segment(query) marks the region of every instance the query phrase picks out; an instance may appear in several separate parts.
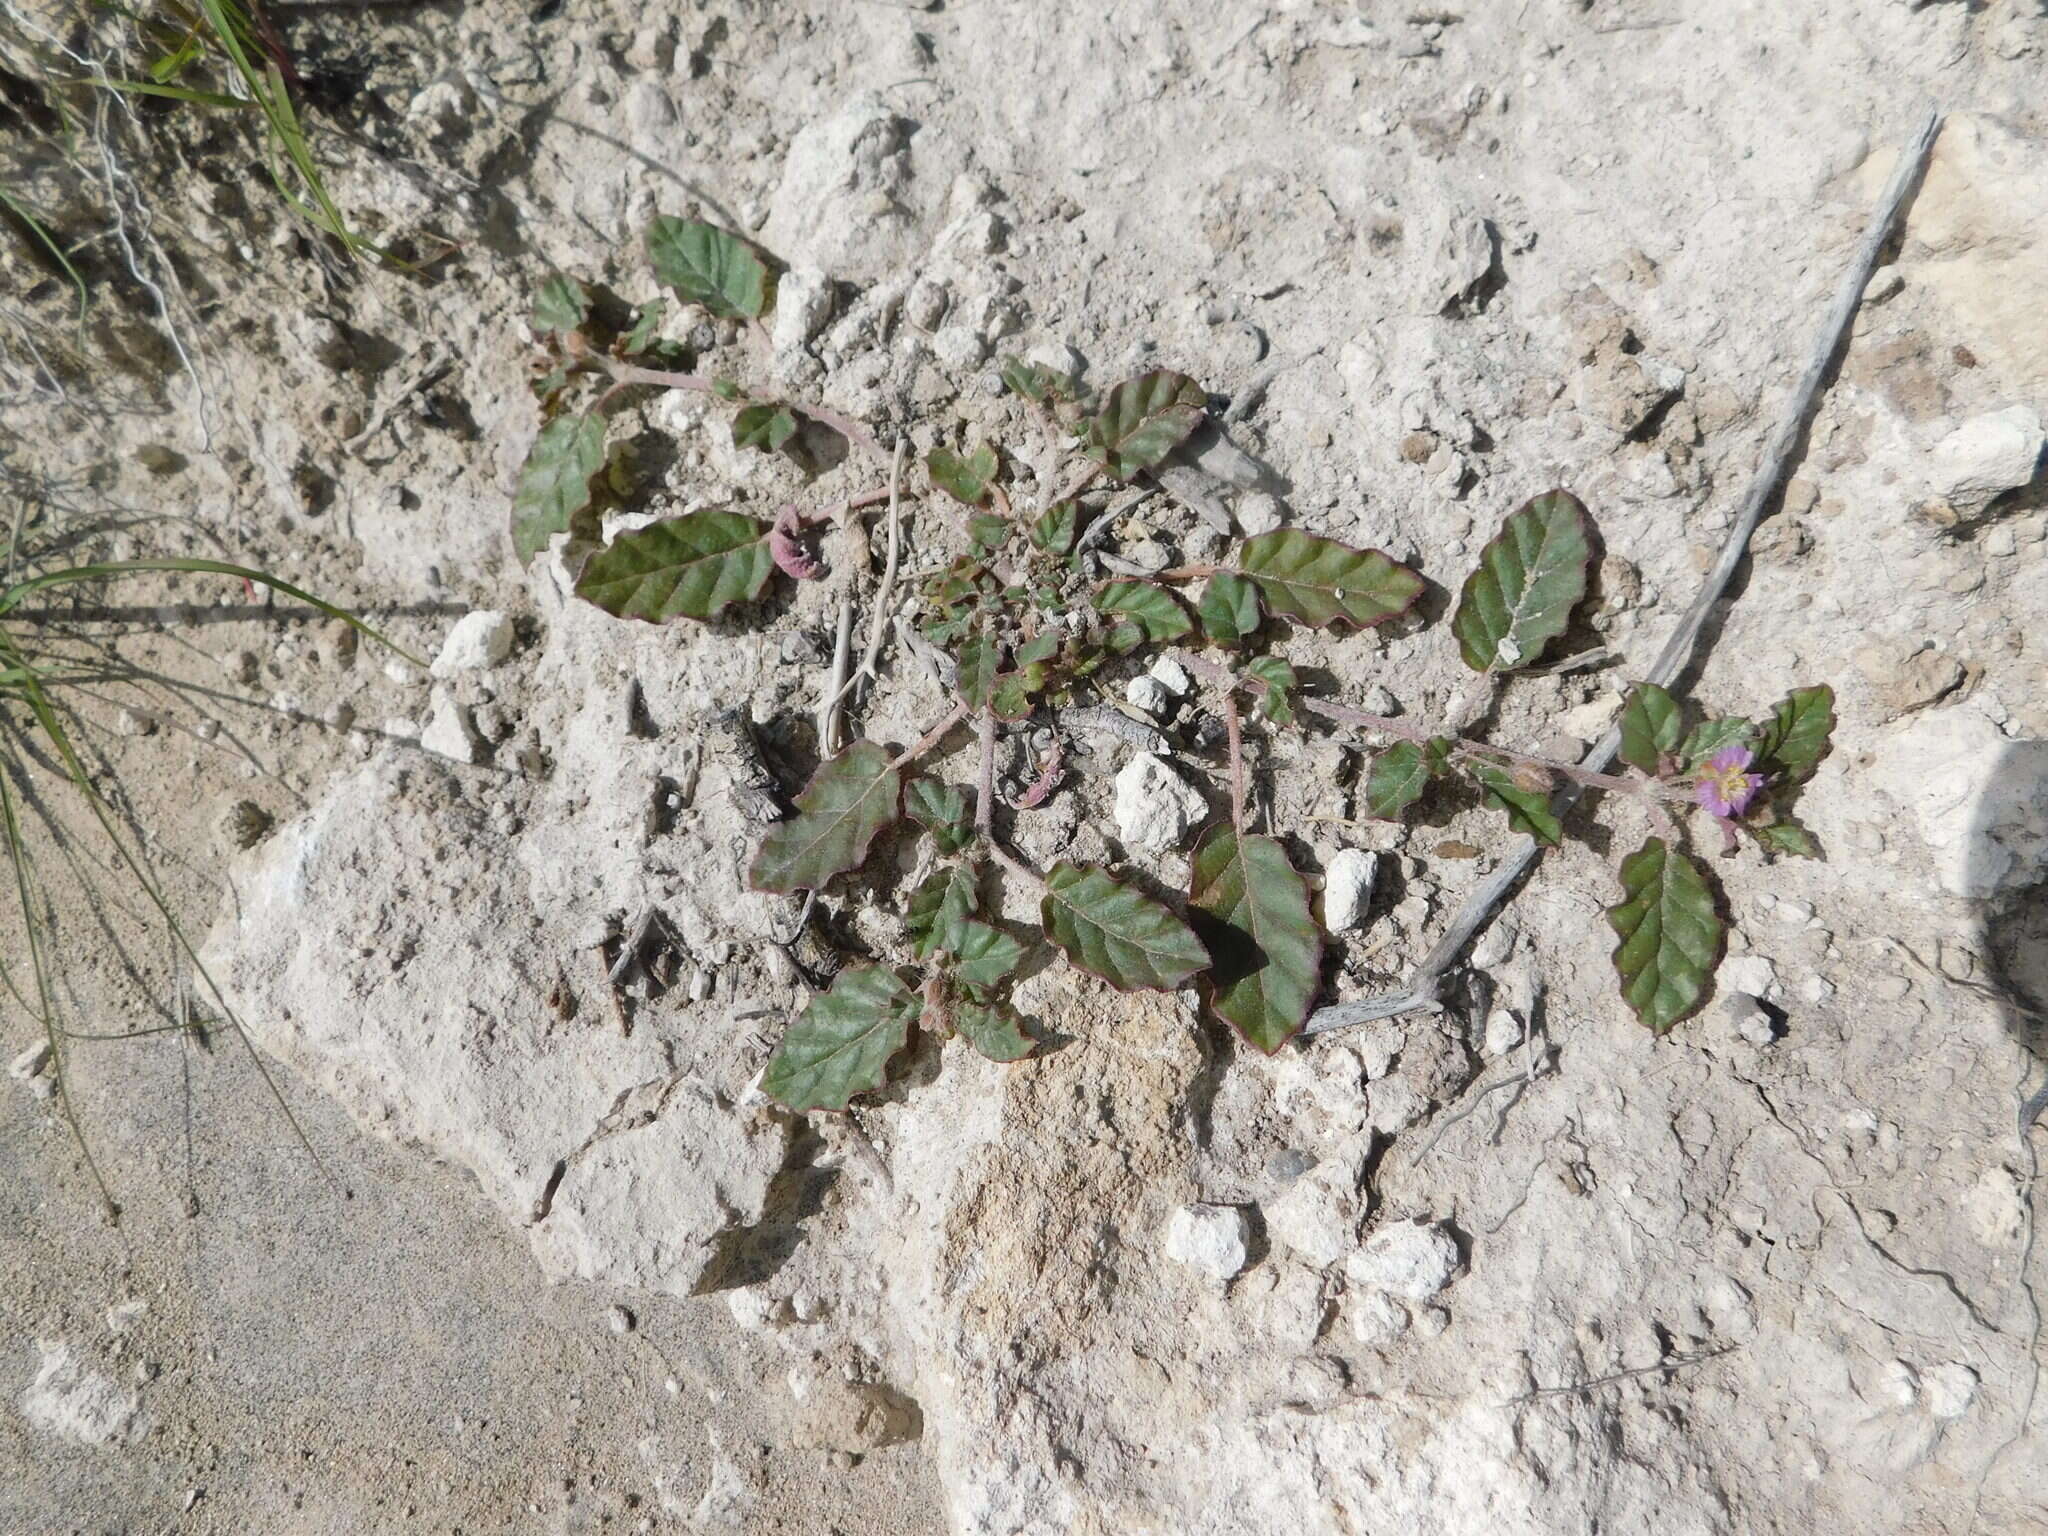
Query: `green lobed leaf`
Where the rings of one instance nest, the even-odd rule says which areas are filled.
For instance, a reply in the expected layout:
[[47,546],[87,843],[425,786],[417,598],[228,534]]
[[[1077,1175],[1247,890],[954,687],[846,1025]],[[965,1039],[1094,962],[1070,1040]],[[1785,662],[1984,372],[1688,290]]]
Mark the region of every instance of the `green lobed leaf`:
[[1064,500],[1054,504],[1036,519],[1028,534],[1034,547],[1052,554],[1063,555],[1073,548],[1079,527],[1078,504],[1071,500]]
[[891,1059],[907,1043],[909,1028],[920,1012],[920,1001],[891,970],[871,965],[841,969],[828,991],[815,997],[787,1031],[762,1076],[762,1091],[792,1110],[844,1110],[853,1095],[881,1088]]
[[956,653],[956,688],[961,699],[971,707],[978,709],[986,706],[992,697],[1001,668],[1002,648],[994,638],[984,632],[972,635],[963,642]]
[[1624,998],[1641,1023],[1660,1035],[1701,1006],[1726,933],[1702,869],[1690,856],[1652,836],[1619,867],[1625,898],[1606,913],[1620,941],[1612,954]]
[[1012,525],[1002,516],[991,513],[973,513],[968,520],[968,532],[976,556],[986,557],[992,554],[1006,542],[1012,531]]
[[1042,662],[1034,662],[1026,666],[996,676],[989,696],[988,707],[999,720],[1013,722],[1025,719],[1035,709],[1038,698],[1050,680],[1050,669]]
[[885,748],[860,740],[820,766],[796,802],[799,814],[769,829],[749,871],[754,889],[781,893],[820,888],[836,874],[862,864],[874,836],[898,819],[902,781]]
[[957,853],[973,841],[975,830],[973,823],[974,792],[927,777],[920,777],[909,784],[904,801],[907,813],[928,831],[941,854]]
[[1203,986],[1210,1008],[1261,1052],[1274,1053],[1302,1027],[1318,985],[1323,940],[1312,915],[1308,887],[1276,840],[1258,835],[1240,837],[1228,823],[1215,827],[1198,846],[1193,860],[1189,918],[1213,960]]
[[544,280],[536,292],[532,313],[532,321],[535,329],[546,332],[566,332],[578,329],[588,316],[589,304],[587,294],[579,283],[562,273],[554,273]]
[[675,290],[684,301],[698,303],[719,316],[757,318],[767,309],[771,285],[768,267],[743,239],[704,221],[661,216],[650,222],[645,241],[649,260],[658,280]]
[[1465,661],[1474,671],[1507,670],[1534,662],[1549,643],[1566,629],[1572,611],[1585,596],[1592,553],[1592,529],[1582,504],[1568,492],[1555,490],[1533,498],[1506,519],[1501,530],[1481,551],[1478,565],[1464,583],[1451,625]]
[[1621,741],[1619,751],[1623,761],[1653,776],[1658,775],[1663,757],[1677,751],[1684,732],[1679,704],[1666,689],[1648,682],[1636,685],[1627,697],[1619,719]]
[[658,297],[637,307],[632,327],[622,341],[621,350],[629,356],[644,352],[655,342],[666,311],[666,300]]
[[1750,829],[1761,847],[1773,854],[1813,859],[1822,857],[1819,845],[1807,828],[1795,820],[1784,818],[1771,823],[1752,825]]
[[1210,954],[1191,928],[1163,904],[1133,888],[1119,883],[1100,867],[1070,864],[1062,859],[1047,873],[1040,917],[1047,938],[1076,965],[1123,991],[1176,989],[1209,965]]
[[955,1029],[980,1054],[993,1062],[1008,1063],[1022,1059],[1035,1049],[1036,1043],[1024,1029],[1014,1009],[1002,1001],[965,999],[954,1007],[951,1017]]
[[978,506],[985,502],[999,466],[998,456],[994,446],[985,444],[968,455],[963,456],[946,447],[934,447],[926,457],[926,466],[931,482],[956,500],[971,506]]
[[1830,749],[1835,722],[1833,689],[1826,685],[1795,690],[1775,706],[1772,716],[1757,729],[1756,768],[1783,785],[1797,784],[1809,778]]
[[1365,792],[1367,815],[1377,820],[1399,820],[1406,809],[1418,800],[1430,782],[1443,768],[1448,757],[1449,743],[1445,738],[1434,738],[1427,747],[1408,741],[1397,742],[1376,756],[1368,771]]
[[1258,588],[1249,580],[1232,572],[1220,572],[1207,580],[1197,605],[1197,613],[1205,638],[1219,645],[1234,645],[1256,632],[1263,618]]
[[1267,719],[1282,725],[1290,724],[1295,717],[1290,695],[1297,686],[1297,678],[1292,666],[1278,657],[1260,657],[1248,663],[1245,669],[1246,674],[1264,684],[1258,699],[1259,712]]
[[591,482],[605,465],[606,419],[594,412],[582,416],[557,418],[541,430],[527,456],[513,499],[511,526],[515,548],[522,565],[545,548],[553,535],[568,531],[572,518],[591,503]]
[[1192,633],[1194,624],[1175,596],[1161,586],[1142,581],[1125,580],[1106,583],[1094,592],[1090,601],[1100,613],[1137,624],[1146,639],[1154,643],[1167,643]]
[[974,874],[962,866],[948,864],[933,870],[912,894],[905,913],[905,922],[917,958],[928,961],[938,955],[958,953],[966,939],[966,926],[979,904]]
[[1074,398],[1076,391],[1075,382],[1070,375],[1039,364],[1027,362],[1013,354],[1005,358],[1000,374],[1005,385],[1015,393],[1032,401],[1042,403],[1052,399]]
[[1466,759],[1466,765],[1482,787],[1486,799],[1507,814],[1512,827],[1549,846],[1555,846],[1561,841],[1561,824],[1551,809],[1549,791],[1528,789],[1518,784],[1510,771],[1496,763],[1475,757]]
[[784,406],[764,402],[743,406],[735,415],[732,422],[732,439],[735,447],[760,449],[771,452],[779,451],[796,432],[797,423],[792,413]]
[[1297,529],[1283,528],[1247,539],[1239,552],[1237,570],[1256,583],[1269,609],[1316,628],[1343,622],[1366,628],[1403,613],[1421,596],[1425,583],[1417,573],[1377,550],[1362,550]]
[[1122,382],[1108,391],[1097,414],[1088,421],[1082,451],[1118,478],[1126,479],[1160,464],[1201,422],[1207,398],[1200,385],[1184,374],[1161,368]]
[[1029,954],[1027,946],[1004,931],[977,919],[969,918],[961,924],[960,943],[954,948],[955,960],[951,974],[960,982],[975,988],[993,988],[1010,979]]
[[1755,728],[1750,721],[1739,717],[1720,717],[1702,723],[1689,733],[1677,752],[1687,772],[1695,769],[1716,753],[1726,747],[1748,745],[1755,734]]
[[743,514],[701,510],[625,532],[590,557],[575,584],[575,593],[615,616],[660,623],[683,616],[705,622],[732,604],[757,598],[775,567],[763,524]]

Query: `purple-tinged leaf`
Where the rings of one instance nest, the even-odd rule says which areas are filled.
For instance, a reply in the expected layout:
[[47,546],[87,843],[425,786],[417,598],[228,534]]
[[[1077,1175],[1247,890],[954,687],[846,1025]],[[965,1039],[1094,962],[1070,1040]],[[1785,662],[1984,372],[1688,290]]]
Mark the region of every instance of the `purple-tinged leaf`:
[[1128,479],[1142,471],[1157,467],[1198,425],[1204,413],[1206,394],[1194,380],[1173,370],[1156,370],[1115,385],[1102,400],[1101,410],[1088,422],[1083,451],[1119,479]]
[[753,862],[749,876],[754,889],[780,893],[820,888],[836,874],[861,865],[875,836],[900,817],[901,779],[888,752],[874,743],[861,740],[821,766],[796,801],[797,815],[770,828]]
[[1173,990],[1210,964],[1210,954],[1191,928],[1166,906],[1135,889],[1117,882],[1100,868],[1059,861],[1047,874],[1040,916],[1046,937],[1075,964],[1120,990]]
[[1205,639],[1226,646],[1236,645],[1257,631],[1262,621],[1259,590],[1249,579],[1231,572],[1219,572],[1207,580],[1197,605],[1197,613]]
[[951,973],[960,982],[974,988],[993,988],[1010,979],[1030,953],[1025,945],[1004,931],[977,919],[968,918],[962,924]]
[[985,502],[999,467],[998,453],[992,445],[985,444],[965,456],[943,446],[932,449],[926,459],[926,469],[932,484],[963,504],[977,507]]
[[925,960],[959,951],[966,938],[966,925],[979,904],[974,874],[960,865],[948,864],[934,869],[912,894],[905,913],[905,922],[917,959]]
[[774,564],[787,575],[798,581],[817,579],[824,574],[825,566],[804,548],[800,541],[803,534],[803,519],[796,505],[792,502],[781,509],[770,529],[767,542]]
[[974,791],[943,783],[928,777],[921,777],[910,782],[905,796],[907,813],[930,833],[939,852],[945,854],[957,853],[971,842],[976,834],[973,823]]
[[511,525],[516,552],[522,565],[546,547],[553,535],[568,531],[572,518],[591,504],[591,483],[605,464],[606,419],[593,411],[583,416],[559,418],[542,428],[527,456],[513,499]]
[[1375,757],[1368,771],[1365,792],[1367,815],[1375,819],[1395,821],[1415,802],[1447,762],[1450,744],[1447,738],[1433,738],[1427,747],[1408,741],[1397,742]]
[[1241,836],[1227,823],[1214,828],[1198,846],[1193,859],[1189,920],[1213,960],[1202,986],[1212,1012],[1232,1025],[1254,1048],[1271,1055],[1301,1028],[1318,987],[1322,939],[1312,913],[1308,888],[1279,843],[1268,836]]
[[920,1012],[919,998],[889,969],[870,965],[841,969],[827,992],[817,995],[788,1029],[762,1076],[761,1087],[766,1094],[794,1111],[844,1110],[853,1095],[879,1089],[886,1079],[888,1063],[907,1043],[909,1028]]
[[1722,951],[1725,929],[1703,872],[1689,855],[1652,836],[1619,867],[1624,899],[1606,912],[1619,941],[1612,955],[1624,999],[1641,1023],[1660,1036],[1701,1006]]
[[1024,1029],[1018,1014],[1006,1003],[994,1000],[982,1001],[969,998],[961,1001],[951,1012],[951,1023],[962,1038],[987,1059],[999,1063],[1009,1063],[1025,1058],[1035,1049],[1036,1043]]
[[1481,786],[1486,799],[1507,814],[1512,827],[1548,846],[1555,846],[1561,841],[1561,824],[1551,810],[1549,788],[1533,787],[1518,780],[1514,773],[1502,765],[1477,757],[1465,758],[1465,765]]
[[576,594],[614,616],[659,623],[682,617],[707,622],[732,604],[758,598],[775,564],[766,540],[767,529],[754,519],[734,512],[698,511],[625,532],[590,557],[575,584]]
[[1316,628],[1345,622],[1364,629],[1406,612],[1420,596],[1425,585],[1420,575],[1377,550],[1363,550],[1296,529],[1282,528],[1246,540],[1238,555],[1237,570],[1255,583],[1270,610]]
[[1479,563],[1464,584],[1452,623],[1464,660],[1474,671],[1507,671],[1534,662],[1550,642],[1565,630],[1573,610],[1585,596],[1592,553],[1592,526],[1581,503],[1568,492],[1557,490],[1533,498],[1506,519],[1500,532],[1481,551]]
[[1168,643],[1193,632],[1193,622],[1178,600],[1165,588],[1145,581],[1120,580],[1106,583],[1093,593],[1091,601],[1096,610],[1117,620],[1135,623],[1143,632],[1144,638],[1155,643]]

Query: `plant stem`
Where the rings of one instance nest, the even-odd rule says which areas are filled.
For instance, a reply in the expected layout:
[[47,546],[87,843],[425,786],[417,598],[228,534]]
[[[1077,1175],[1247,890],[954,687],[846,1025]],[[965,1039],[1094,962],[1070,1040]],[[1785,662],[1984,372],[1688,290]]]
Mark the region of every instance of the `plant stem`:
[[1005,846],[996,836],[993,829],[994,774],[997,721],[991,711],[983,708],[977,720],[980,755],[975,818],[977,831],[993,855],[1008,871],[1031,884],[1042,887],[1044,883],[1042,875]]
[[[597,366],[614,380],[614,388],[633,385],[677,389],[702,393],[720,393],[719,381],[707,375],[651,369],[616,359],[592,349],[579,333],[571,332],[564,340],[564,349],[573,359]],[[744,393],[732,398],[734,405],[778,404],[823,423],[879,459],[888,457],[866,426],[833,409],[815,403],[766,400]]]
[[1239,709],[1234,689],[1226,692],[1223,700],[1228,743],[1230,775],[1231,805],[1233,830],[1241,839],[1245,826],[1245,778],[1243,770],[1241,725]]
[[888,766],[892,771],[904,768],[935,748],[966,714],[967,706],[960,702],[949,713],[915,742],[892,760]]

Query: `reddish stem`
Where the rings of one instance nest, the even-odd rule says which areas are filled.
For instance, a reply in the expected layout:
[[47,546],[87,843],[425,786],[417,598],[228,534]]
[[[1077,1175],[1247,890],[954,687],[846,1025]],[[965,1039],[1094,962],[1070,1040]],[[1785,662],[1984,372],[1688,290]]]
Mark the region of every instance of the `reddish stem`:
[[966,714],[968,706],[959,703],[940,721],[918,740],[892,760],[888,766],[891,771],[900,770],[923,756],[938,745]]

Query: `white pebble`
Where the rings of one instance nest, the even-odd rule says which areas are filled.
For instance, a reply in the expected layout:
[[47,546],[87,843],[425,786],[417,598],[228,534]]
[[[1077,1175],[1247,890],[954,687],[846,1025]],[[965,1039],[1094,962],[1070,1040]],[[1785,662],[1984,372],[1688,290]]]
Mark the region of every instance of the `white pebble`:
[[1377,853],[1345,848],[1332,859],[1325,876],[1324,909],[1326,927],[1333,932],[1345,932],[1359,927],[1369,908],[1376,880],[1378,861]]
[[1443,1290],[1460,1264],[1456,1243],[1440,1222],[1404,1221],[1382,1228],[1345,1262],[1347,1283],[1362,1288],[1383,1291],[1410,1301],[1425,1301]]
[[1192,1204],[1176,1209],[1167,1222],[1163,1245],[1166,1256],[1221,1281],[1231,1279],[1244,1268],[1247,1258],[1247,1220],[1242,1207],[1213,1204]]
[[445,679],[460,672],[487,670],[503,662],[510,654],[514,640],[514,625],[506,614],[492,610],[476,610],[465,615],[451,629],[430,669],[433,677]]

